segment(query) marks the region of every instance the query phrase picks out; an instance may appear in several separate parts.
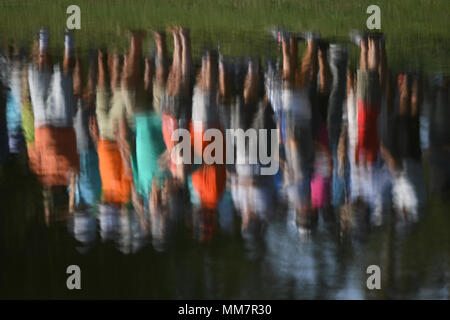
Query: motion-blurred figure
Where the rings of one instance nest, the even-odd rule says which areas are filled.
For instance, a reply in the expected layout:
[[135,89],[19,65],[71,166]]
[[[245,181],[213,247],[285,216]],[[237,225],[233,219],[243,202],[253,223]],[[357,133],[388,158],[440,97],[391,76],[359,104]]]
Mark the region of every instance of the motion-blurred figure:
[[34,57],[35,61],[28,67],[28,77],[30,94],[33,111],[35,132],[34,141],[27,146],[31,170],[35,172],[44,186],[45,217],[48,223],[50,219],[50,213],[53,207],[73,203],[73,193],[70,194],[70,198],[67,203],[67,185],[75,186],[76,176],[79,172],[79,161],[76,149],[76,138],[73,126],[74,104],[74,91],[72,75],[73,67],[73,34],[65,33],[64,46],[64,58],[62,67],[58,64],[53,64],[49,50],[49,35],[46,29],[42,28],[39,35],[39,46],[38,51]]
[[432,78],[429,86],[430,90],[427,99],[431,103],[430,114],[429,139],[430,143],[429,150],[429,156],[431,168],[431,189],[433,193],[439,195],[442,199],[446,199],[445,197],[448,193],[450,189],[450,127],[447,120],[450,119],[450,104],[449,95],[450,79],[446,76],[439,75]]
[[307,38],[307,47],[302,59],[301,66],[298,66],[298,39],[287,33],[282,33],[282,47],[283,63],[281,81],[281,85],[270,86],[274,92],[268,92],[273,107],[277,116],[277,125],[281,133],[280,137],[284,147],[284,153],[283,180],[288,201],[289,209],[294,211],[297,224],[300,228],[309,228],[315,225],[317,221],[317,210],[312,207],[311,198],[311,185],[314,167],[314,139],[312,95],[315,95],[315,81],[318,68],[318,60],[317,39],[312,36]]
[[348,70],[347,91],[347,106],[348,158],[350,169],[351,201],[355,206],[367,208],[361,211],[369,216],[371,221],[377,225],[382,222],[382,211],[386,201],[390,183],[390,175],[380,156],[380,144],[378,126],[378,120],[382,103],[385,103],[386,96],[383,90],[385,80],[386,66],[384,40],[376,35],[361,37],[358,42],[361,49],[360,56],[360,65],[356,76]]

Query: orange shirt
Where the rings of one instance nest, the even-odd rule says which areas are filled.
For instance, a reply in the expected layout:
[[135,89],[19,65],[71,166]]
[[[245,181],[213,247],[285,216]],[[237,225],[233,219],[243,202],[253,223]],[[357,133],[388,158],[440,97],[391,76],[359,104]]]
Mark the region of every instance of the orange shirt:
[[69,184],[68,177],[69,170],[79,172],[79,160],[76,147],[76,138],[74,128],[39,127],[35,129],[35,141],[28,147],[29,158],[31,170],[37,174],[44,185],[53,186],[63,186]]
[[226,183],[226,170],[225,165],[207,165],[205,164],[197,170],[192,174],[192,181],[194,189],[198,192],[200,199],[201,204],[203,208],[210,209],[216,209],[219,201],[225,189]]
[[99,169],[102,183],[102,200],[107,203],[118,204],[124,204],[129,202],[131,191],[131,178],[126,175],[125,170],[117,143],[118,142],[100,139],[98,142]]

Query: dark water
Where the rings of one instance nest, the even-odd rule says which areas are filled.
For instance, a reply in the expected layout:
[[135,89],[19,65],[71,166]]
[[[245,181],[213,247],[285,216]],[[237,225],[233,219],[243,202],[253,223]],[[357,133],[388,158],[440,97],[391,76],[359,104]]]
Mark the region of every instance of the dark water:
[[[43,31],[34,48],[22,47],[13,42],[2,48],[1,69],[0,262],[0,298],[55,298],[330,299],[449,298],[449,249],[450,129],[449,78],[444,65],[441,72],[411,69],[389,64],[392,59],[408,66],[408,57],[390,57],[385,51],[385,38],[377,33],[362,41],[321,39],[318,35],[281,32],[256,35],[260,56],[223,56],[217,43],[208,45],[206,50],[192,50],[188,30],[181,29],[163,37],[148,33],[142,46],[137,33],[128,51],[94,48],[80,50],[67,35],[64,52],[48,45],[48,35]],[[179,127],[190,131],[194,155],[203,153],[207,144],[193,145],[206,129],[279,129],[279,156],[272,157],[277,169],[275,175],[261,175],[262,164],[177,164],[168,157],[174,146],[169,137]],[[370,290],[366,288],[367,266],[376,265],[381,268],[381,290]],[[81,290],[67,290],[67,266],[78,265],[81,269]],[[55,37],[49,40],[62,48],[62,39]],[[249,141],[244,150],[244,159],[248,161]]]

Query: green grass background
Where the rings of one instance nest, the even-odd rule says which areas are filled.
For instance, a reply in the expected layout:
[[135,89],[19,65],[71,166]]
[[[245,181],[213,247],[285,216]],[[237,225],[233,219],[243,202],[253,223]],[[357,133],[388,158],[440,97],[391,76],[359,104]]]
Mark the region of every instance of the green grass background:
[[[14,40],[27,43],[31,41],[39,27],[43,25],[49,28],[51,35],[61,35],[65,27],[67,17],[66,8],[71,4],[78,4],[81,9],[81,30],[76,31],[77,44],[82,48],[97,46],[122,46],[126,44],[125,30],[140,28],[148,29],[163,28],[169,25],[182,25],[191,28],[194,52],[200,50],[207,45],[220,44],[225,54],[244,55],[267,55],[270,50],[262,36],[269,27],[275,25],[282,25],[294,30],[319,30],[324,36],[343,38],[347,37],[349,29],[356,28],[366,30],[367,8],[371,4],[377,4],[381,10],[381,26],[387,37],[387,50],[392,62],[399,68],[409,68],[448,72],[449,66],[448,51],[450,47],[450,0],[256,0],[88,0],[0,0],[0,39],[4,41]],[[62,43],[52,43],[56,46]]]

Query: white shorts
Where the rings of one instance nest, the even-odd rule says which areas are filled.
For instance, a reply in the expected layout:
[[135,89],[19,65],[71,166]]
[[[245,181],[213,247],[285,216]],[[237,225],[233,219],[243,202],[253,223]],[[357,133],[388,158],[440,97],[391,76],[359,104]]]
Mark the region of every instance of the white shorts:
[[311,106],[307,89],[296,90],[290,89],[282,89],[282,104],[284,112],[289,112],[295,115],[297,119],[305,120],[306,121],[310,121],[312,117]]
[[192,121],[198,122],[202,122],[207,124],[211,124],[218,123],[219,119],[218,114],[216,99],[216,95],[211,92],[205,92],[197,86],[194,89],[192,109]]
[[56,127],[71,127],[74,107],[73,82],[71,74],[65,75],[61,70],[60,65],[54,65],[52,73],[50,70],[39,70],[38,66],[30,65],[28,73],[29,87],[35,122],[35,126],[38,127],[49,125]]

